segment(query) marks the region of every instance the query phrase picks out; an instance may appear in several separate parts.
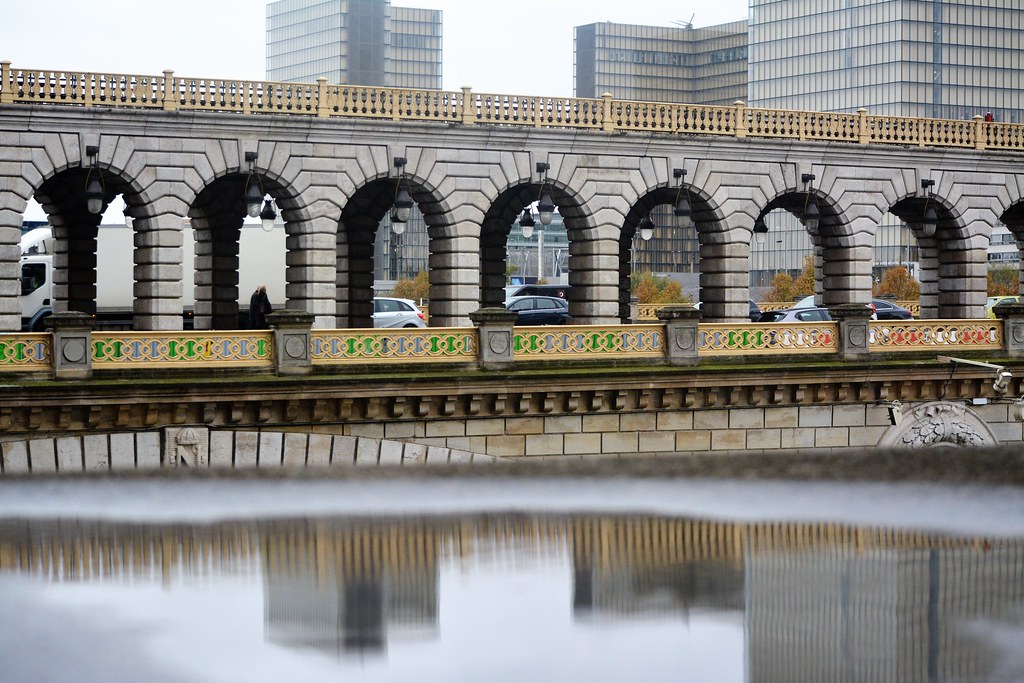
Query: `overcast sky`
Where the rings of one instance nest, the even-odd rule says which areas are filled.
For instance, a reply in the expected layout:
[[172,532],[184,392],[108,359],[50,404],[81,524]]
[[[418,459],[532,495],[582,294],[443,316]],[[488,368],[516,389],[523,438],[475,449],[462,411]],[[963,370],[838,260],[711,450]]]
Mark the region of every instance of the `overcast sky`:
[[[175,0],[171,2],[112,0],[73,3],[66,0],[15,0],[5,3],[3,20],[0,24],[0,59],[11,61],[15,67],[145,74],[158,74],[168,68],[183,76],[256,79],[265,77],[266,2],[259,0]],[[747,0],[718,0],[714,2],[654,0],[402,0],[394,5],[440,9],[444,12],[444,89],[453,90],[467,84],[480,92],[566,96],[572,95],[573,26],[603,21],[669,26],[691,20],[697,28],[747,18]]]

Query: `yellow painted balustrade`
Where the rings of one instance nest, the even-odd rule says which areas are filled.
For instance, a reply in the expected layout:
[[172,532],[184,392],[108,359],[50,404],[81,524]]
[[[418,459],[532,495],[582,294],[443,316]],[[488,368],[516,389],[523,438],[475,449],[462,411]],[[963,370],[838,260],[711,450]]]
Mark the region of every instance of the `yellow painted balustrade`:
[[320,78],[316,83],[291,83],[177,76],[171,71],[153,75],[17,68],[6,61],[0,62],[0,104],[64,104],[68,105],[297,115],[476,124],[491,124],[618,131],[641,131],[691,135],[706,135],[928,147],[1003,150],[1024,150],[1024,125],[984,121],[979,115],[968,121],[870,115],[863,108],[855,113],[817,112],[750,108],[740,101],[731,107],[617,100],[610,93],[598,98],[545,97],[473,93],[470,88],[448,91],[331,84]]
[[[93,332],[91,336],[91,362],[94,370],[139,370],[153,368],[199,369],[206,368],[273,369],[276,363],[273,332],[264,330],[229,331]],[[311,330],[309,357],[313,366],[383,366],[438,363],[471,365],[479,361],[479,341],[476,327],[429,328]],[[511,337],[513,360],[517,362],[610,361],[666,358],[665,326],[660,324],[516,326]],[[777,323],[737,323],[699,323],[697,334],[697,351],[700,358],[752,355],[831,354],[839,353],[839,322]],[[1004,345],[1003,321],[985,320],[940,320],[870,321],[869,346],[871,353],[913,352],[1000,351]],[[47,333],[0,333],[0,373],[44,373],[54,369],[52,336]]]

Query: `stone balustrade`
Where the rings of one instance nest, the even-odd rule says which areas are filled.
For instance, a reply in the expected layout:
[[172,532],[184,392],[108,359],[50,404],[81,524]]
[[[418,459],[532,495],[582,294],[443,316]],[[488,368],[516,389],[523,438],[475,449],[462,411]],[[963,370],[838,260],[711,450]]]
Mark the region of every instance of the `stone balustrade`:
[[290,115],[381,119],[385,120],[591,129],[609,132],[632,131],[810,141],[1006,150],[1024,150],[1024,125],[984,121],[980,115],[969,121],[871,115],[863,108],[854,113],[818,112],[752,108],[739,101],[731,106],[698,105],[620,100],[607,93],[598,98],[543,97],[472,92],[467,86],[459,91],[423,90],[327,83],[322,77],[314,84],[183,77],[170,70],[154,75],[19,68],[4,60],[0,65],[0,104],[64,104],[84,106]]

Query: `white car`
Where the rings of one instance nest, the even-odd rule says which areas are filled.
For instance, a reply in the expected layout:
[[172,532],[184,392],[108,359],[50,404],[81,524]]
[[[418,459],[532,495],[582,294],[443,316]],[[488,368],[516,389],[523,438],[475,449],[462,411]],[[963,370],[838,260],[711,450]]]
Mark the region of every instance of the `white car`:
[[374,305],[373,322],[375,328],[421,328],[426,327],[425,315],[412,300],[388,297],[376,297],[372,300]]

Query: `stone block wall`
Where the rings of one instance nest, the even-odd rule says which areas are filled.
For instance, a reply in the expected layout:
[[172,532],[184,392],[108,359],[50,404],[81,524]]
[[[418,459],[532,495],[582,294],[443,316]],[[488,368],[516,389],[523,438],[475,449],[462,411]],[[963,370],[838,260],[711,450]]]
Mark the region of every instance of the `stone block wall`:
[[169,427],[162,430],[13,440],[0,443],[0,471],[6,475],[168,468],[212,468],[231,469],[386,466],[509,461],[525,458],[549,459],[679,455],[689,453],[770,453],[785,451],[835,453],[875,446],[917,448],[942,442],[951,445],[993,445],[999,443],[1024,443],[1024,424],[1015,417],[1015,406],[1008,402],[968,405],[961,401],[903,402],[901,424],[891,425],[888,404],[853,404],[631,411],[589,414],[377,420],[290,430],[217,429],[203,426]]

